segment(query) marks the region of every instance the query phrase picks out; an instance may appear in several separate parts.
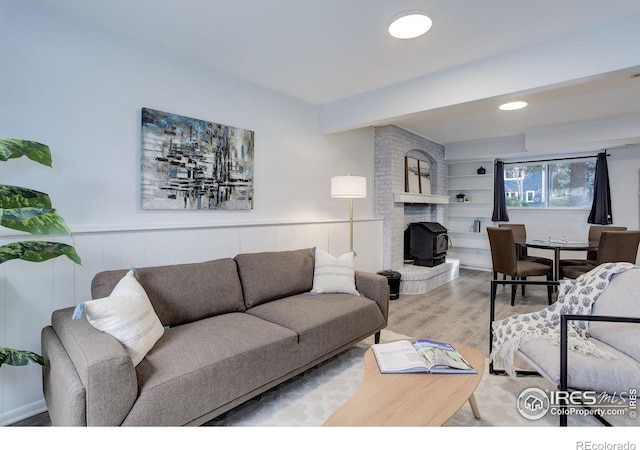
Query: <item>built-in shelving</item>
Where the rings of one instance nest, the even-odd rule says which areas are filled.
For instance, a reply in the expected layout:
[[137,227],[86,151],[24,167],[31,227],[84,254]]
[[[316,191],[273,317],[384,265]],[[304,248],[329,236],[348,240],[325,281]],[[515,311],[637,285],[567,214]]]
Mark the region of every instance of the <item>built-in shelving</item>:
[[[459,259],[461,267],[485,269],[491,269],[491,258],[486,226],[495,225],[491,220],[493,209],[493,161],[483,160],[481,161],[464,161],[448,163],[447,192],[450,200],[446,211],[448,233],[451,240],[450,256]],[[480,231],[474,231],[475,220],[480,222]],[[486,174],[478,174],[477,169],[484,166]],[[465,196],[464,201],[457,201],[459,193]]]

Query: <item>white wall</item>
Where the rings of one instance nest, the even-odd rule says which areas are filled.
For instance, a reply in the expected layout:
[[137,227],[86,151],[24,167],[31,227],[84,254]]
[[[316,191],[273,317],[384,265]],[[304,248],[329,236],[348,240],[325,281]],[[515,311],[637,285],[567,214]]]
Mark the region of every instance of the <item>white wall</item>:
[[[51,146],[54,158],[54,171],[26,161],[12,161],[12,168],[3,168],[3,181],[25,183],[47,191],[70,224],[83,229],[166,223],[208,224],[226,222],[315,219],[344,217],[343,205],[328,196],[330,177],[351,171],[359,175],[372,174],[372,130],[324,136],[317,133],[317,108],[311,105],[157,52],[57,17],[42,6],[38,8],[21,7],[19,2],[10,2],[8,7],[2,4],[2,55],[6,64],[2,74],[2,107],[0,125],[3,136],[40,140]],[[251,211],[210,213],[142,212],[139,207],[140,107],[152,108],[255,131],[255,209]],[[372,216],[372,197],[357,205],[361,217]],[[217,43],[211,47],[224,57],[224,43]]]
[[613,218],[616,225],[626,226],[631,229],[640,229],[640,208],[639,204],[640,196],[640,144],[629,146],[610,150],[611,155],[608,160],[608,165],[610,176],[610,185],[612,193],[612,200]]
[[[98,270],[199,261],[245,252],[301,248],[316,245],[338,255],[348,249],[347,201],[329,198],[330,176],[345,174],[347,170],[368,177],[368,192],[373,193],[373,131],[367,129],[325,136],[317,133],[318,112],[316,107],[187,62],[74,22],[30,1],[10,1],[0,3],[0,53],[4,62],[0,82],[0,136],[36,140],[50,145],[54,157],[53,170],[22,158],[0,164],[0,178],[3,184],[16,184],[47,192],[73,232],[74,243],[84,263],[79,267],[62,258],[39,264],[11,261],[0,266],[0,346],[40,350],[40,329],[49,323],[51,311],[87,300],[91,278]],[[142,211],[140,207],[140,108],[147,107],[255,131],[255,205],[252,211]],[[39,367],[0,367],[0,424],[6,424],[44,409]],[[373,218],[373,195],[354,202],[355,242],[358,269],[374,271],[382,269],[382,224]],[[15,240],[17,233],[1,229],[0,244]],[[212,49],[224,57],[224,43],[212,43]]]

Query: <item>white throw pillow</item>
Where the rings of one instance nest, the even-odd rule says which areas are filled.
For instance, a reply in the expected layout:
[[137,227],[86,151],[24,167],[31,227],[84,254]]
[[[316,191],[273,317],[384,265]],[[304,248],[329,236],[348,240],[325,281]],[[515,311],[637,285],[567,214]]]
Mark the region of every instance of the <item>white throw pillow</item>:
[[315,264],[313,285],[311,294],[330,293],[344,293],[360,295],[356,288],[355,283],[354,252],[349,252],[344,254],[337,258],[328,253],[316,248],[315,251]]
[[84,302],[76,307],[73,318],[79,318],[85,315],[90,323],[96,328],[113,336],[125,347],[133,362],[134,366],[138,365],[163,334],[164,329],[144,289],[134,276],[134,270],[130,270],[116,285],[109,297]]

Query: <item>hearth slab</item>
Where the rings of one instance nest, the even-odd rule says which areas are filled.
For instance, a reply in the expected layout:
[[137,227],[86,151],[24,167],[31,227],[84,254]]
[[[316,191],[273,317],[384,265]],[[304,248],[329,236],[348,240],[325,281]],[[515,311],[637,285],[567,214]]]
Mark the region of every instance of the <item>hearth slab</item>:
[[401,274],[400,287],[400,294],[421,294],[426,293],[454,279],[458,278],[460,265],[459,260],[447,258],[445,263],[439,265],[434,267],[428,267],[405,264],[402,268],[397,270]]

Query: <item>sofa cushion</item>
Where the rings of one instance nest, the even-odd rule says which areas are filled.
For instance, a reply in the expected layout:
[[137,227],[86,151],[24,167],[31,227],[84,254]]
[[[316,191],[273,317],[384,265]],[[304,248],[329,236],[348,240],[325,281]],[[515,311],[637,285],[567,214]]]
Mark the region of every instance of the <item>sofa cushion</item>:
[[85,314],[92,326],[113,336],[125,347],[135,366],[139,363],[162,335],[164,330],[153,308],[145,291],[134,276],[134,270],[130,270],[116,285],[108,297],[88,301],[78,304],[73,319],[81,319]]
[[383,328],[386,323],[385,319],[377,303],[367,298],[346,294],[322,294],[318,295],[300,294],[263,304],[247,310],[246,313],[280,325],[296,332],[299,336],[300,350],[300,364],[305,364],[319,357],[369,335]]
[[314,255],[310,249],[299,249],[301,250],[240,254],[235,257],[241,282],[246,307],[250,308],[273,300],[310,291],[313,285],[314,265]]
[[344,254],[339,257],[336,257],[320,249],[315,248],[315,263],[312,294],[331,293],[344,293],[356,295],[360,295],[356,289],[355,280],[354,257],[354,252],[349,252]]
[[[166,326],[174,326],[229,312],[240,312],[244,310],[242,295],[242,289],[234,260],[228,258],[204,262],[141,268],[137,268],[137,278],[145,290],[162,324]],[[93,298],[105,297],[109,294],[119,279],[123,277],[127,270],[116,270],[98,273],[93,279],[91,290]]]
[[[613,359],[600,358],[592,355],[584,355],[571,350],[568,355],[568,387],[577,390],[594,390],[598,392],[618,393],[627,392],[638,385],[640,370],[640,363],[627,355],[595,339],[589,339],[598,348],[608,353]],[[542,340],[538,339],[525,342],[519,345],[519,351],[526,361],[530,363],[544,376],[558,386],[560,379],[560,346],[556,344],[550,344],[548,340]]]
[[166,331],[164,336],[136,369],[140,389],[139,397],[122,425],[140,426],[176,426],[192,422],[213,410],[229,403],[296,369],[297,337],[294,332],[244,313],[230,313],[175,327]]
[[[616,275],[594,304],[592,314],[601,315],[631,317],[640,318],[640,294],[638,290],[640,286],[640,269],[636,268]],[[596,322],[588,322],[590,336],[610,345],[632,357],[640,362],[640,346],[638,342],[640,338],[640,323],[626,323]]]

